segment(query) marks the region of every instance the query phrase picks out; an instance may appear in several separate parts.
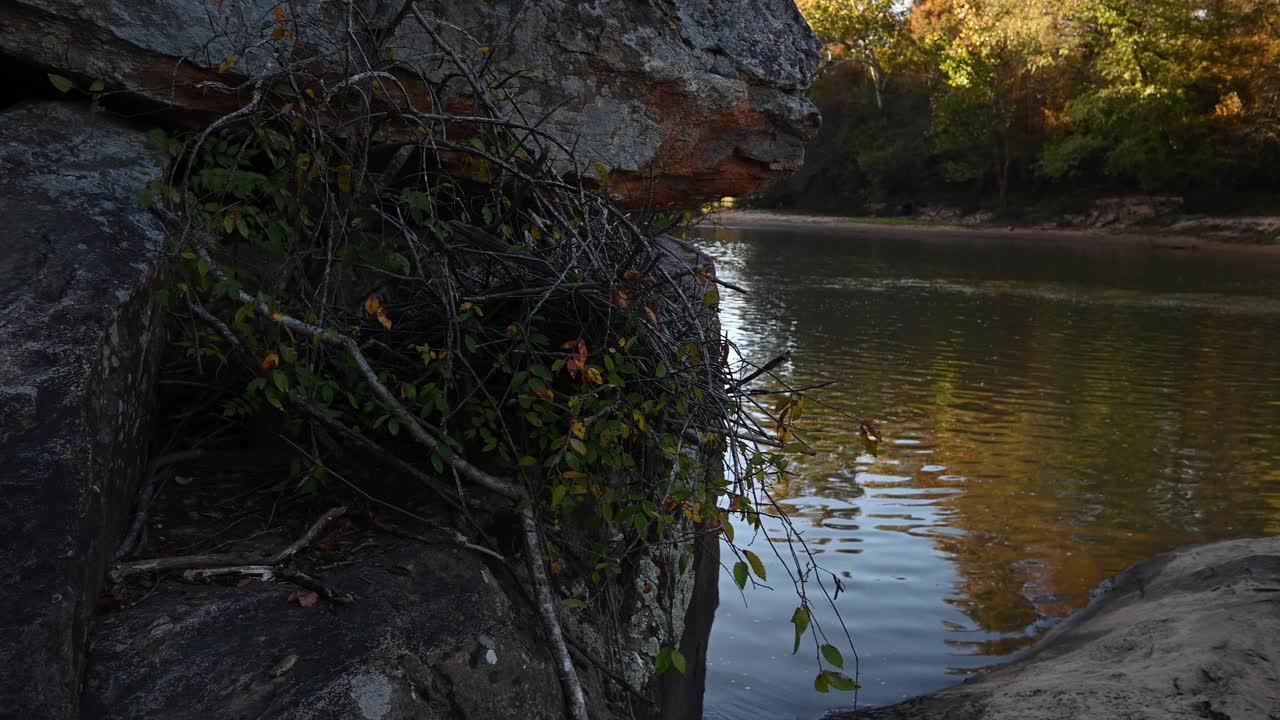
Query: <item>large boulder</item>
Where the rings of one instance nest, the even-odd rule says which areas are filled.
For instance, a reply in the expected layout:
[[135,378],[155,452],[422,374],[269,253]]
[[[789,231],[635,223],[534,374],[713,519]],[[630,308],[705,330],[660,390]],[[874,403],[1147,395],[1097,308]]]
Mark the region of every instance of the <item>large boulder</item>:
[[149,718],[185,719],[242,718],[381,720],[514,717],[553,720],[564,716],[554,661],[533,629],[541,627],[526,603],[512,603],[502,581],[477,553],[385,537],[365,540],[356,562],[324,574],[324,582],[343,592],[354,591],[357,599],[346,607],[320,600],[310,608],[288,598],[303,588],[270,581],[240,586],[164,584],[129,609],[105,615],[94,635],[82,717],[102,719]]
[[[425,12],[444,21],[435,29],[463,50],[482,51],[533,122],[547,115],[546,129],[610,171],[614,191],[634,204],[683,205],[754,191],[797,167],[818,123],[817,112],[804,94],[818,66],[820,45],[790,0],[452,0],[418,3]],[[103,79],[108,86],[185,112],[224,113],[248,102],[252,87],[230,94],[198,86],[201,82],[233,87],[258,71],[279,67],[282,57],[349,59],[347,37],[390,36],[398,61],[429,77],[447,80],[436,99],[455,105],[473,93],[413,16],[395,25],[402,4],[397,0],[363,0],[348,14],[349,3],[338,0],[305,0],[282,5],[274,0],[161,0],[143,5],[102,0],[13,0],[0,5],[0,52],[88,81]]]
[[[520,579],[501,564],[473,550],[450,547],[447,538],[434,545],[383,532],[349,527],[335,532],[343,541],[300,554],[297,565],[337,596],[354,595],[350,603],[332,602],[286,580],[199,585],[163,577],[150,589],[116,589],[135,596],[128,607],[104,614],[93,633],[80,717],[96,720],[154,718],[202,720],[252,718],[359,720],[494,720],[502,717],[553,720],[564,717],[562,691],[541,625]],[[623,629],[615,640],[605,643],[587,610],[562,612],[592,718],[654,718],[692,720],[701,718],[702,679],[692,661],[703,656],[715,600],[716,558],[701,551],[696,566],[684,576],[650,565],[633,578],[634,592],[623,590],[617,620]],[[659,683],[654,681],[649,644],[675,644],[674,631],[691,661],[691,678],[674,673]],[[182,512],[160,511],[163,535],[172,541],[190,532],[183,520],[191,506],[177,499]],[[238,542],[234,547],[274,552],[259,540]],[[431,528],[414,526],[411,533],[431,540]],[[276,548],[290,542],[287,535],[273,532]],[[644,670],[633,674],[631,658],[642,659]],[[697,605],[690,602],[695,585],[700,591]],[[196,468],[195,485],[206,482]]]
[[88,619],[96,604],[106,564],[120,539],[147,452],[148,422],[160,330],[149,259],[163,244],[162,226],[139,206],[137,194],[159,171],[143,135],[82,108],[46,103],[18,106],[0,115],[0,219],[0,402],[0,585],[0,715],[25,718],[72,717],[78,702]]
[[1280,537],[1221,542],[1184,549],[1138,564],[1104,586],[1092,602],[1023,657],[976,680],[893,706],[852,714],[835,714],[830,720],[1058,720],[1064,718],[1126,718],[1132,720],[1234,720],[1280,718]]

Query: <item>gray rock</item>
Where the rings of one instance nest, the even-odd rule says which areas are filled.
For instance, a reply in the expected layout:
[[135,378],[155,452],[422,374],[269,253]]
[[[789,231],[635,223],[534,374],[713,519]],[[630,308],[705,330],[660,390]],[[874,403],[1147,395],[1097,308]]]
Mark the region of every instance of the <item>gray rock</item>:
[[77,703],[88,617],[95,606],[106,563],[119,540],[147,451],[148,423],[160,331],[148,259],[164,242],[161,225],[138,205],[137,194],[159,172],[142,134],[78,107],[43,103],[20,106],[0,114],[0,235],[0,507],[0,668],[0,713],[25,718],[73,717]]
[[[612,189],[625,201],[684,206],[756,190],[800,165],[804,143],[817,131],[818,113],[804,94],[819,64],[819,43],[790,0],[449,0],[419,3],[423,10],[449,21],[439,31],[462,48],[484,46],[497,76],[512,75],[509,86],[531,121],[548,114],[546,129],[611,171]],[[13,0],[0,5],[0,51],[84,79],[105,79],[109,87],[180,109],[222,114],[245,104],[249,94],[197,90],[197,82],[239,83],[247,75],[279,67],[289,48],[269,40],[275,0],[162,0],[143,4],[98,0]],[[309,57],[345,58],[347,3],[336,0],[303,0],[286,6],[306,32],[298,40]],[[456,73],[442,61],[430,37],[410,17],[391,39],[399,61],[437,80]],[[400,7],[398,0],[357,1],[352,26],[373,34],[386,29]],[[456,77],[444,85],[443,101],[466,108],[467,85]],[[224,75],[217,69],[233,53],[237,58]]]
[[381,720],[514,717],[553,720],[562,717],[561,693],[553,662],[536,632],[540,622],[514,601],[476,553],[386,538],[361,551],[359,561],[323,574],[327,585],[357,594],[355,603],[339,607],[322,600],[311,608],[288,601],[300,589],[287,583],[256,582],[245,587],[167,585],[129,609],[105,615],[93,636],[82,717],[108,719],[142,718],[191,719],[276,718],[280,720]]
[[1248,720],[1280,717],[1280,537],[1227,541],[1183,549],[1138,564],[1105,585],[1092,602],[1018,660],[964,684],[886,708],[830,716],[831,720],[1058,720],[1064,718],[1125,718],[1133,720]]

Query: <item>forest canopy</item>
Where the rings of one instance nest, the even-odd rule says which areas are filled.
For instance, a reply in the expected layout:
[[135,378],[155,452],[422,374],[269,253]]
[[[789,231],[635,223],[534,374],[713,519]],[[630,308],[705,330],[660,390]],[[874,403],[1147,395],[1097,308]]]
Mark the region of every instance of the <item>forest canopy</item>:
[[799,0],[799,7],[825,45],[822,71],[812,93],[824,116],[824,129],[810,150],[808,167],[767,202],[852,211],[876,204],[921,202],[944,197],[962,204],[1006,206],[1052,195],[1099,193],[1162,193],[1213,198],[1220,203],[1242,191],[1271,192],[1280,187],[1280,3],[1264,0]]

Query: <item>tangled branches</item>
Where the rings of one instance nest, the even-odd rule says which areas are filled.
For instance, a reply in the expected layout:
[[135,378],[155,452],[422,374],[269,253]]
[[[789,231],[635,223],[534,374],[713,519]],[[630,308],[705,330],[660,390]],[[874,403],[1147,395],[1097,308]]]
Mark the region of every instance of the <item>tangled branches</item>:
[[[349,3],[344,31],[325,35],[320,24],[278,7],[258,38],[240,37],[224,64],[258,67],[239,85],[206,84],[204,90],[249,96],[246,104],[190,137],[154,136],[172,156],[171,172],[152,189],[173,229],[177,281],[170,308],[188,318],[189,344],[236,367],[245,389],[223,408],[229,418],[283,412],[294,435],[332,456],[356,449],[418,480],[468,519],[475,534],[518,514],[528,571],[573,718],[586,717],[583,693],[562,635],[557,605],[611,607],[609,584],[645,546],[688,544],[732,532],[731,515],[760,530],[760,489],[787,465],[778,450],[802,451],[792,432],[803,403],[792,394],[770,410],[742,387],[770,366],[738,381],[716,321],[719,287],[707,259],[659,230],[671,218],[625,212],[608,198],[609,169],[577,162],[573,148],[524,117],[510,90],[516,76],[498,76],[491,61],[496,49],[421,11],[411,0],[385,21],[358,17]],[[746,551],[734,570],[739,586],[766,574],[757,556]],[[409,23],[424,37],[411,63],[393,44]],[[653,661],[684,671],[684,658],[669,645]],[[727,450],[736,465],[730,478],[714,470]],[[446,98],[466,97],[464,112],[451,111]]]

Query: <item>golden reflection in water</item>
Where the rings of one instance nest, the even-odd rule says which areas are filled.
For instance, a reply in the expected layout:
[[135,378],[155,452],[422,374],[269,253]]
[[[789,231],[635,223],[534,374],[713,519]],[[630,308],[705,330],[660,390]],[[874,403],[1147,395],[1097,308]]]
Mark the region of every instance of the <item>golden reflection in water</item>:
[[[721,273],[753,290],[749,297],[726,298],[724,311],[730,335],[761,360],[787,346],[795,352],[789,371],[797,384],[836,378],[841,383],[821,395],[836,411],[811,403],[806,425],[818,456],[797,458],[797,476],[774,490],[779,497],[848,501],[853,507],[805,503],[783,505],[808,527],[814,550],[859,553],[855,541],[875,530],[927,538],[960,578],[945,596],[973,625],[939,627],[941,644],[960,655],[1003,656],[1031,644],[1051,620],[1083,606],[1095,585],[1136,562],[1188,542],[1280,532],[1280,317],[1274,296],[1190,287],[1149,287],[1147,274],[1161,270],[1139,262],[1132,276],[1108,277],[1109,287],[1091,289],[1093,258],[1046,269],[1040,257],[1021,267],[938,267],[895,256],[892,247],[833,248],[830,241],[809,255],[793,251],[794,239],[721,235],[705,246],[722,259]],[[879,418],[884,438],[872,457],[856,439],[857,422],[842,414]],[[1209,280],[1232,289],[1256,269],[1211,267]],[[902,507],[871,517],[857,511],[863,496]],[[1088,302],[1092,291],[1106,302]]]

